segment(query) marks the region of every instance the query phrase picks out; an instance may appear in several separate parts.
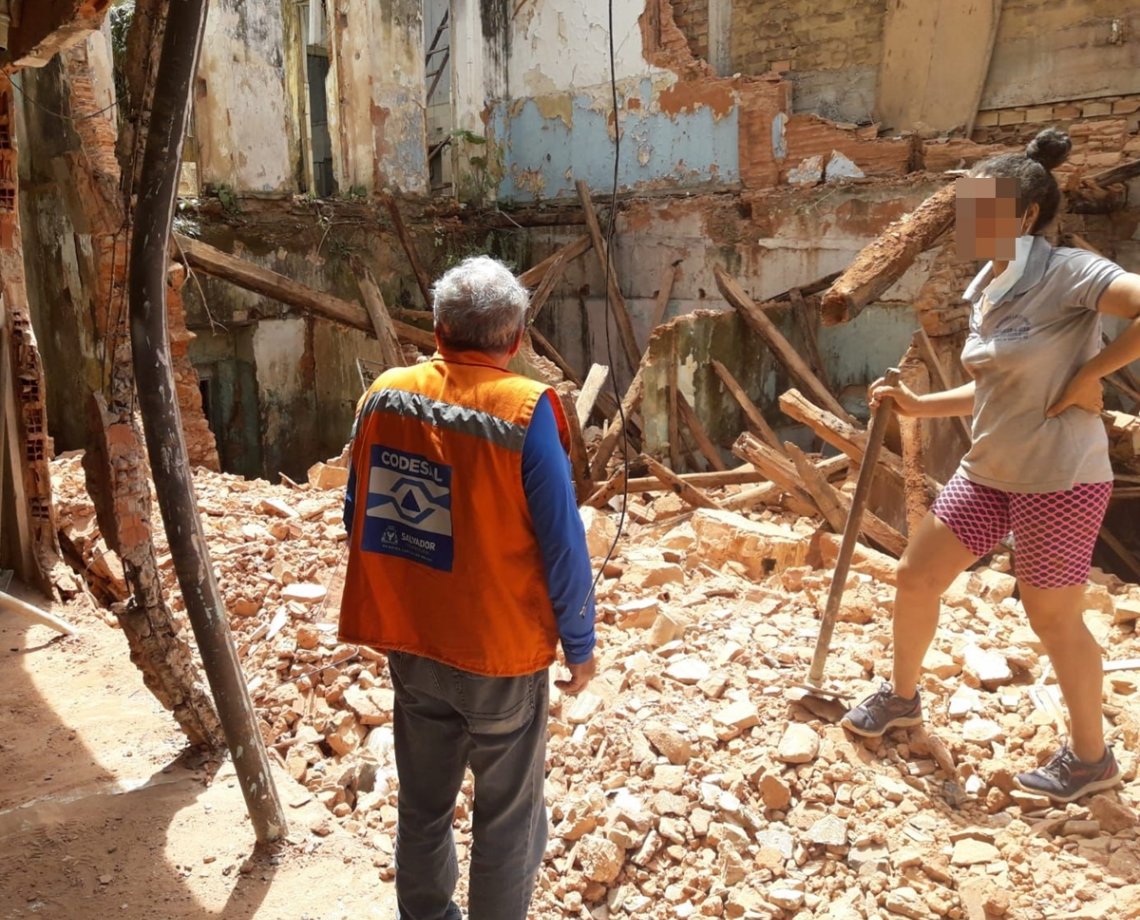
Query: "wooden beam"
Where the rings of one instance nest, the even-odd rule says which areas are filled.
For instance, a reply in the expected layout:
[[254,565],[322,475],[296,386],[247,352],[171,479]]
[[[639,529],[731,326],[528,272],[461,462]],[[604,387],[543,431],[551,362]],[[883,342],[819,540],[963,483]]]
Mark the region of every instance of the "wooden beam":
[[[939,358],[929,337],[924,328],[920,327],[913,336],[912,342],[929,369],[931,374],[941,390],[948,390],[954,388],[949,375]],[[970,428],[963,417],[956,416],[951,419],[955,431],[967,450],[971,447],[972,439]]]
[[882,294],[898,280],[913,263],[919,254],[934,245],[938,238],[953,225],[955,214],[955,183],[950,183],[928,198],[914,211],[896,220],[860,252],[848,267],[824,294],[821,301],[821,318],[824,325],[834,325],[854,320],[864,307]]
[[582,386],[577,400],[575,404],[575,411],[580,427],[584,428],[605,383],[609,373],[609,366],[595,364],[591,368]]
[[644,356],[621,402],[621,411],[615,414],[596,449],[591,469],[593,479],[600,480],[605,474],[606,465],[621,438],[625,425],[629,424],[631,416],[644,397],[644,380],[645,358]]
[[74,635],[79,632],[76,628],[61,618],[42,610],[4,592],[0,590],[0,608],[30,620],[34,623],[46,626],[64,635]]
[[846,523],[846,513],[835,492],[837,492],[798,446],[790,442],[784,442],[784,451],[793,464],[804,489],[809,493],[827,523],[835,533],[842,533]]
[[784,491],[787,497],[786,506],[796,514],[811,517],[821,512],[810,494],[802,488],[794,467],[788,459],[777,449],[768,446],[749,433],[742,433],[733,445],[732,450],[736,456],[750,463]]
[[557,252],[549,268],[532,297],[528,306],[526,320],[528,325],[533,323],[546,303],[558,282],[563,276],[567,263],[564,254]]
[[671,490],[689,505],[698,508],[716,509],[721,507],[717,502],[713,500],[701,490],[680,478],[677,474],[653,458],[643,454],[641,459],[653,476],[669,484]]
[[379,288],[370,270],[356,254],[352,254],[349,261],[351,270],[354,274],[377,339],[380,345],[382,360],[390,367],[406,366],[406,362],[390,315]]
[[832,392],[832,386],[819,346],[817,330],[818,312],[810,309],[800,290],[794,288],[788,293],[794,317],[802,335],[810,367],[827,391]]
[[1133,578],[1140,578],[1140,560],[1117,538],[1106,527],[1102,526],[1099,532],[1100,539],[1123,561],[1133,574]]
[[667,434],[670,466],[675,472],[679,472],[681,465],[681,445],[678,373],[678,362],[676,348],[676,335],[670,335],[669,339],[670,349],[670,356],[666,376],[667,420]]
[[396,200],[389,194],[384,194],[383,200],[391,218],[394,229],[407,256],[414,273],[425,304],[428,308],[432,308],[432,300],[430,280],[420,261]]
[[[15,527],[11,530],[4,528],[4,537],[8,539],[14,532],[17,544],[11,551],[11,561],[16,564],[18,576],[27,583],[41,585],[45,579],[36,562],[33,550],[33,535],[24,474],[24,453],[16,399],[17,389],[11,352],[12,348],[5,298],[0,293],[0,411],[3,415],[0,442],[0,481],[7,466],[12,486],[10,505],[12,509]],[[3,505],[0,505],[0,523],[2,523]]]
[[[292,279],[217,249],[198,240],[175,234],[177,258],[189,267],[291,306],[319,315],[336,322],[374,334],[375,330],[367,310],[358,303],[315,290]],[[435,350],[434,334],[393,318],[392,325],[399,336],[421,348]]]
[[[898,416],[900,443],[904,474],[904,499],[907,533],[914,534],[929,510],[930,503],[925,488],[925,470],[922,419]],[[931,373],[919,354],[918,347],[912,343],[900,363],[900,382],[920,396],[929,392]]]
[[608,277],[608,300],[617,329],[631,369],[636,368],[640,360],[641,350],[638,346],[613,263],[612,255],[607,248],[590,195],[589,188],[585,181],[577,180],[576,186],[586,220],[586,224],[595,254],[604,277]]
[[591,478],[589,462],[573,399],[570,394],[559,394],[559,396],[567,423],[570,445],[570,465],[579,505],[594,491],[594,485]]
[[677,405],[681,418],[692,435],[700,451],[715,471],[726,471],[727,467],[720,455],[719,450],[713,442],[695,411],[684,395],[678,389],[677,394]]
[[823,384],[775,325],[746,293],[736,280],[718,265],[715,269],[716,281],[723,296],[740,314],[747,325],[762,337],[779,361],[817,403],[847,422],[853,421],[841,404]]
[[626,469],[624,465],[618,467],[611,477],[591,495],[587,499],[584,504],[591,507],[600,508],[606,507],[613,498],[622,493],[626,483]]
[[[682,474],[678,478],[699,488],[705,489],[736,485],[747,485],[767,481],[766,477],[749,464],[745,464],[738,468],[717,472]],[[631,494],[649,493],[671,489],[670,485],[652,476],[629,479],[628,490]]]
[[[810,428],[826,442],[847,454],[855,463],[862,463],[867,441],[867,432],[817,407],[796,390],[791,389],[778,399],[782,410],[791,418]],[[880,463],[892,477],[898,488],[902,489],[904,480],[902,459],[884,446],[880,455]],[[928,497],[934,499],[941,486],[927,474],[925,478]]]
[[557,249],[544,259],[522,273],[518,277],[519,282],[528,289],[537,287],[546,276],[552,264],[559,259],[567,264],[582,255],[590,249],[592,244],[589,234],[581,236]]
[[1135,159],[1104,170],[1087,177],[1092,183],[1102,187],[1116,183],[1126,182],[1140,175],[1140,159]]
[[713,358],[711,364],[715,372],[725,387],[739,405],[749,423],[770,447],[779,449],[780,442],[776,434],[759,409],[752,401],[724,364]]

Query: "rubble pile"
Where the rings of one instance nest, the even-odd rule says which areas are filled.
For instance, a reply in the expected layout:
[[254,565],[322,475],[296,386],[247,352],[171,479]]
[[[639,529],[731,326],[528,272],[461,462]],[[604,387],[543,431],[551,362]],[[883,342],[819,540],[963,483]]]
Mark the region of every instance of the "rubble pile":
[[[778,512],[685,511],[676,495],[637,503],[637,515],[599,587],[599,675],[584,694],[567,698],[552,687],[547,792],[552,831],[532,910],[533,917],[758,918],[1140,918],[1140,793],[1135,756],[1140,737],[1140,644],[1133,630],[1140,608],[1140,588],[1094,570],[1086,620],[1112,662],[1103,682],[1110,736],[1126,777],[1125,786],[1060,809],[1014,788],[1013,775],[1050,756],[1062,736],[1063,715],[1051,669],[1021,610],[1005,556],[960,577],[949,592],[922,688],[927,726],[878,741],[855,740],[836,725],[847,703],[808,696],[792,685],[805,677],[829,581],[834,542],[814,520]],[[335,626],[345,534],[341,518],[344,470],[318,465],[299,489],[197,470],[195,480],[202,519],[269,750],[329,811],[310,831],[325,835],[336,821],[371,842],[380,876],[392,877],[396,803],[391,727],[392,692],[382,654],[336,643]],[[862,549],[853,564],[826,675],[856,700],[888,675],[893,559]],[[97,533],[77,456],[53,463],[62,531],[100,562],[100,579],[112,581],[116,563]],[[469,776],[455,814],[461,860],[468,853],[474,804]],[[590,542],[599,556],[607,547],[617,515],[585,509]],[[168,597],[178,597],[174,573],[164,555]]]

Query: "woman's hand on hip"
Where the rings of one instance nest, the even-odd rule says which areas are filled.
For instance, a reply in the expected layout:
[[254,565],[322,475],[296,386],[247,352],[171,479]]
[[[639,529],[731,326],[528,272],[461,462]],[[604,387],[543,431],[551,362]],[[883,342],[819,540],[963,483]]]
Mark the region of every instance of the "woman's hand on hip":
[[1072,407],[1098,415],[1104,408],[1103,393],[1103,385],[1100,379],[1078,371],[1070,381],[1059,398],[1046,412],[1046,418],[1055,418]]

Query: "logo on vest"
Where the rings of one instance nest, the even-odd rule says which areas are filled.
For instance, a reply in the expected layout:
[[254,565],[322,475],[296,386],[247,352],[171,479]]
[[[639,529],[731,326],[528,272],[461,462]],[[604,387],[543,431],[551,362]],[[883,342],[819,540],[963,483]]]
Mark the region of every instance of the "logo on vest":
[[361,544],[363,550],[402,558],[444,571],[450,571],[453,563],[453,546],[451,504],[451,467],[421,456],[374,444],[371,449],[368,493]]

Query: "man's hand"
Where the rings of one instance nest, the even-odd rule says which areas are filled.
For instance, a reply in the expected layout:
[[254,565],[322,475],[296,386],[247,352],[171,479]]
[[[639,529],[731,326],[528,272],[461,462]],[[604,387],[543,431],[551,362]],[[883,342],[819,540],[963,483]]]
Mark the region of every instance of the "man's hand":
[[1058,400],[1046,412],[1046,418],[1054,418],[1073,407],[1099,415],[1103,408],[1103,386],[1100,380],[1078,371],[1066,387]]
[[576,695],[586,688],[589,682],[596,673],[596,662],[592,653],[589,658],[584,662],[576,664],[567,664],[570,674],[570,680],[555,680],[555,686],[568,695]]

